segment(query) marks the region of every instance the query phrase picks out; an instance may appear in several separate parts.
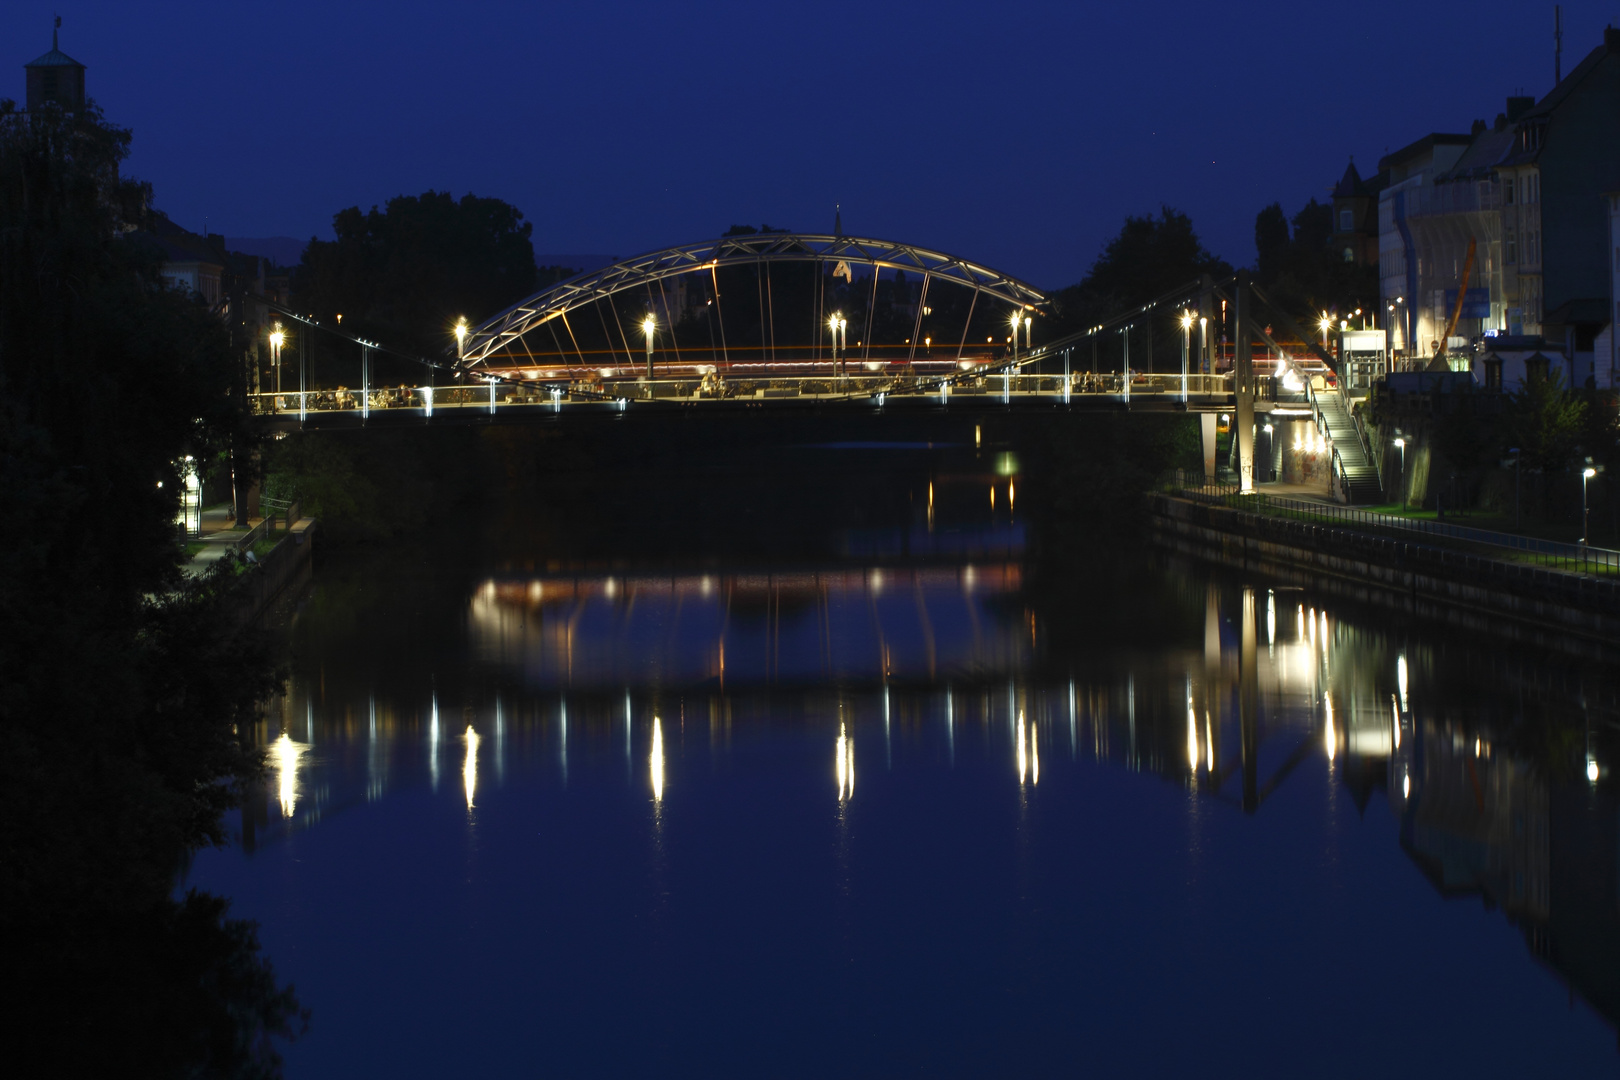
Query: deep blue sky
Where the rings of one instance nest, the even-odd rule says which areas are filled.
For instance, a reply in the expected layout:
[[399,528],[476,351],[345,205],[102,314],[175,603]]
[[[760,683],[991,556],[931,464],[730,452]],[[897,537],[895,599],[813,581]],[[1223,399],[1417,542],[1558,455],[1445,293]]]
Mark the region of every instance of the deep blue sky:
[[[1169,204],[1189,212],[1209,247],[1233,262],[1252,262],[1252,222],[1259,207],[1278,199],[1290,213],[1335,183],[1350,153],[1370,173],[1383,153],[1433,130],[1466,130],[1473,117],[1492,119],[1516,87],[1541,96],[1553,83],[1553,4],[1500,1],[1335,4],[683,3],[634,4],[344,3],[79,3],[14,0],[0,8],[0,95],[22,98],[22,65],[49,47],[52,14],[64,15],[63,50],[88,66],[88,91],[137,137],[130,172],[155,183],[159,205],[184,226],[237,236],[328,235],[333,211],[432,188],[503,197],[533,221],[536,253],[631,253],[713,236],[735,221],[825,231],[842,202],[846,231],[918,243],[979,260],[1049,288],[1078,280],[1125,216]],[[1599,42],[1604,24],[1620,21],[1620,0],[1575,0],[1564,5],[1565,72]]]

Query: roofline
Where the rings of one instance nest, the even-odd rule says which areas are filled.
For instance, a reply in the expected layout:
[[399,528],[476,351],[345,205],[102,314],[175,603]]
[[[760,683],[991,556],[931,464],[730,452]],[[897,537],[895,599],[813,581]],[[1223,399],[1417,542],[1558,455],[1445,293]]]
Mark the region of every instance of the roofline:
[[1474,140],[1474,135],[1435,132],[1425,136],[1379,159],[1379,171],[1387,170],[1393,163],[1415,155],[1423,150],[1443,145],[1456,145],[1467,146]]

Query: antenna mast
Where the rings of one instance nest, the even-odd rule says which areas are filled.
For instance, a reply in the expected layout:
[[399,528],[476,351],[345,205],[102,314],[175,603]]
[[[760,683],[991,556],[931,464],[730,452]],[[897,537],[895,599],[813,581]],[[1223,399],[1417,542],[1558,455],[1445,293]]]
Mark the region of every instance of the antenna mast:
[[1561,72],[1562,35],[1561,28],[1561,5],[1555,5],[1555,87],[1562,79]]

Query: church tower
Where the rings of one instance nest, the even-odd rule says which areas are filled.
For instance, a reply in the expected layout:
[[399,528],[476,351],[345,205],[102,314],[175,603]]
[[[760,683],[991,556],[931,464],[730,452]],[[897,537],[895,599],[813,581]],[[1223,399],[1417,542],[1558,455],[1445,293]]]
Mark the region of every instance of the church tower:
[[76,111],[83,108],[85,101],[84,78],[85,66],[60,51],[58,47],[58,35],[61,19],[58,15],[53,32],[52,50],[25,65],[26,81],[26,108],[35,111],[51,101],[67,111]]

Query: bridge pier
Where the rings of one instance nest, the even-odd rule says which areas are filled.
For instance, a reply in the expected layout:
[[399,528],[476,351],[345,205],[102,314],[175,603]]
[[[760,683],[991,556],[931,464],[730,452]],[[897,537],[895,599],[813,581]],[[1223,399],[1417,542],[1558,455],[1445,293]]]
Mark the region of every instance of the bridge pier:
[[1217,416],[1210,412],[1199,413],[1200,432],[1203,462],[1203,474],[1207,481],[1216,475],[1216,454]]
[[1234,334],[1235,342],[1234,375],[1235,410],[1233,433],[1236,440],[1240,493],[1252,493],[1254,489],[1254,444],[1255,434],[1254,379],[1249,328],[1251,299],[1247,272],[1239,270],[1234,293]]

